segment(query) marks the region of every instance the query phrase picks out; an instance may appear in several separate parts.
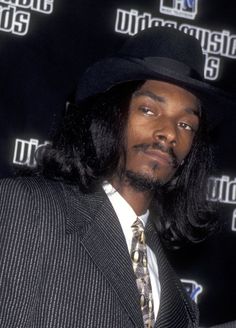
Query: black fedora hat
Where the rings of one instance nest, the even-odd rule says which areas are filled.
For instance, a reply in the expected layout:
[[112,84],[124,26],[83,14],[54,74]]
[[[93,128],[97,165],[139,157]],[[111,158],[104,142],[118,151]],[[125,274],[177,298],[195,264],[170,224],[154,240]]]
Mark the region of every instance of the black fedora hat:
[[200,43],[197,39],[176,29],[165,27],[153,27],[142,31],[134,36],[129,38],[118,52],[113,56],[100,61],[90,66],[79,81],[75,101],[78,103],[87,98],[106,91],[118,84],[130,81],[143,80],[159,80],[169,82],[178,85],[195,94],[201,100],[203,105],[206,109],[207,114],[214,123],[220,119],[221,114],[217,108],[224,106],[224,109],[231,108],[236,104],[235,100],[232,96],[208,83],[204,79],[204,64],[205,60]]

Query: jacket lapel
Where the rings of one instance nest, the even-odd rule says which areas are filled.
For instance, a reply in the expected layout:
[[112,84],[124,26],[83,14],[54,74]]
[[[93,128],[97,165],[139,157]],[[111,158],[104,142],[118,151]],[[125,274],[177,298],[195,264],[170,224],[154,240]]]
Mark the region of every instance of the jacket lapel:
[[197,321],[196,316],[190,305],[189,301],[186,296],[184,292],[180,282],[172,268],[169,263],[164,253],[161,243],[153,226],[151,220],[149,220],[145,229],[146,235],[147,243],[156,255],[158,265],[161,288],[160,308],[155,326],[157,328],[178,328],[197,327],[192,323]]
[[81,243],[96,265],[101,270],[119,298],[122,305],[129,315],[137,327],[143,327],[143,321],[139,303],[139,296],[130,257],[124,235],[118,219],[109,200],[102,189],[94,194],[83,195],[77,190],[67,192],[67,196],[69,204],[68,208],[67,229],[67,233],[81,233]]

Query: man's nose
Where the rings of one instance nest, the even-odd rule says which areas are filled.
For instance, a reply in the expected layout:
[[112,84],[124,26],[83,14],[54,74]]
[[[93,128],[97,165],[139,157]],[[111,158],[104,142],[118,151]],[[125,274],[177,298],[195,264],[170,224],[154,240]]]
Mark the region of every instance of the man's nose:
[[158,141],[169,146],[175,147],[177,143],[177,128],[175,124],[170,120],[165,119],[167,120],[162,120],[162,122],[159,122],[158,126],[155,128],[154,133],[154,137],[155,141]]

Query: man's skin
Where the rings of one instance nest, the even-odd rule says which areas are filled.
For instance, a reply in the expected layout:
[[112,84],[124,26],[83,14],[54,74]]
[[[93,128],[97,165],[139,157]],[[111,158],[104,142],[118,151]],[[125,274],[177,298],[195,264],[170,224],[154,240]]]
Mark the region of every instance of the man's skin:
[[[169,181],[174,175],[176,171],[188,154],[192,146],[194,137],[199,126],[200,106],[199,100],[192,94],[186,90],[178,86],[162,81],[147,80],[132,96],[130,103],[128,121],[126,133],[126,169],[163,184]],[[113,176],[110,180],[111,183],[131,206],[137,215],[141,215],[146,212],[152,199],[152,191],[139,191],[132,187],[127,179],[120,180],[117,176]]]

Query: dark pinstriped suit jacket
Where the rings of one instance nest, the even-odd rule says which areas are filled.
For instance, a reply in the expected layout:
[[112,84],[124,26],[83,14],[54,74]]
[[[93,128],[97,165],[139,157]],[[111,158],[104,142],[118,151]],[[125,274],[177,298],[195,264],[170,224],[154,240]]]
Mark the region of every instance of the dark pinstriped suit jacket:
[[[0,185],[0,328],[76,328],[99,327],[120,328],[143,327],[141,311],[139,305],[139,298],[130,258],[122,230],[110,202],[102,190],[94,194],[83,194],[75,187],[39,178],[20,178],[3,180]],[[146,228],[147,242],[157,256],[160,274],[161,290],[160,308],[155,328],[183,328],[197,327],[197,311],[186,295],[180,283],[166,259],[159,240],[150,221]]]

